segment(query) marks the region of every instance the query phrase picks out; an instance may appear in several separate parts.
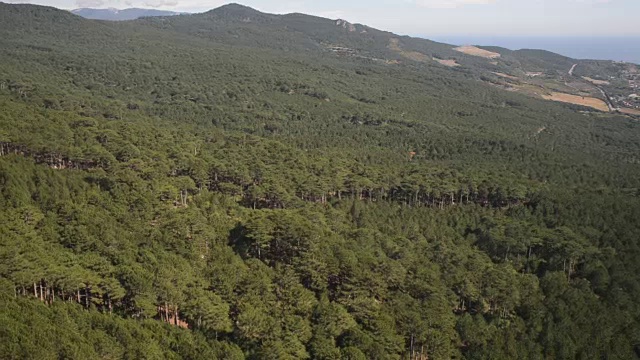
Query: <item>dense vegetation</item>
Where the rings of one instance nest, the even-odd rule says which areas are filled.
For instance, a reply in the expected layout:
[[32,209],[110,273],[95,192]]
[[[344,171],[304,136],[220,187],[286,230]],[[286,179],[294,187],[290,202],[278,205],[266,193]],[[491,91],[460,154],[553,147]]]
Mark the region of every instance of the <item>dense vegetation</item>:
[[[299,15],[271,16],[232,4],[205,14],[112,23],[90,21],[50,8],[0,3],[0,358],[373,359],[576,359],[631,359],[640,357],[640,161],[640,123],[629,119],[541,101],[497,89],[480,81],[478,58],[456,69],[407,60],[387,47],[390,34],[358,26],[356,32],[327,20]],[[565,71],[565,59],[546,54],[519,52],[513,60]],[[401,38],[408,51],[446,52],[451,47],[417,39]],[[327,44],[358,49],[367,56],[345,56],[326,49]]]

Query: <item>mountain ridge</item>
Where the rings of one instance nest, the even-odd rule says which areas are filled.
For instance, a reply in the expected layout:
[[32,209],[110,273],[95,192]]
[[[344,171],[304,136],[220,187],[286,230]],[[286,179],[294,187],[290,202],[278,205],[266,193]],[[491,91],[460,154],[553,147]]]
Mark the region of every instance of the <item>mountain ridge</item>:
[[[586,105],[602,110],[604,103],[608,103],[610,111],[622,111],[631,115],[640,110],[634,101],[628,99],[637,92],[638,80],[634,64],[623,64],[612,61],[584,60],[573,59],[544,50],[510,50],[498,47],[480,46],[475,50],[471,47],[458,47],[425,39],[399,35],[339,19],[335,20],[297,13],[287,14],[268,14],[243,5],[228,4],[203,13],[174,16],[144,17],[131,21],[164,32],[169,31],[178,35],[237,46],[292,52],[314,52],[323,56],[331,55],[343,58],[355,58],[389,64],[427,67],[441,66],[455,72],[465,72],[487,84],[509,91],[516,91],[536,98],[564,101],[581,106]],[[579,97],[585,97],[585,101],[576,101]],[[570,69],[576,64],[575,74]],[[83,22],[84,27],[92,25]]]
[[[603,109],[602,104],[611,102],[610,112],[620,108],[629,113],[639,110],[635,105],[630,108],[626,99],[636,91],[634,87],[639,80],[632,72],[635,64],[621,65],[613,61],[583,60],[574,59],[545,50],[529,49],[510,50],[505,48],[486,46],[463,48],[422,38],[404,36],[339,19],[335,20],[297,13],[277,15],[264,13],[243,5],[231,4],[204,13],[175,18],[142,20],[150,25],[165,28],[170,27],[176,31],[194,36],[213,39],[232,45],[244,45],[254,47],[274,47],[286,51],[301,51],[332,52],[338,55],[391,63],[409,63],[427,65],[438,64],[449,68],[453,71],[469,71],[485,79],[484,81],[510,91],[518,91],[527,95],[544,99],[565,100],[575,104],[576,96],[584,97],[589,95],[584,103]],[[610,82],[605,89],[596,86],[583,78],[604,79],[616,78],[615,87]],[[569,70],[577,64],[577,77]],[[492,54],[481,49],[493,49],[497,52]],[[482,58],[488,54],[492,59]]]
[[[272,14],[260,11],[248,6],[237,3],[229,3],[207,11],[198,13],[191,13],[160,10],[149,8],[104,9],[90,8],[83,8],[71,10],[71,12],[75,14],[91,20],[133,21],[145,17],[163,17],[180,15],[193,16],[197,17],[200,16],[210,17],[212,16],[223,17],[231,15],[231,18],[245,16],[244,20],[247,20],[246,16],[259,16],[270,19],[286,17],[304,17],[339,22],[344,25],[351,25],[365,29],[370,29],[394,35],[395,37],[422,40],[454,47],[455,46],[445,43],[437,42],[421,36],[398,35],[388,31],[372,28],[364,24],[351,23],[347,20],[341,19],[333,19],[296,12],[283,14]],[[495,46],[476,44],[476,46],[483,48],[498,48],[503,51],[512,52],[545,52],[557,57],[572,58],[543,49],[525,48],[512,50]],[[127,14],[126,18],[116,18],[112,19],[107,16],[103,17],[97,15],[93,17],[89,14],[83,14],[84,11],[89,11],[104,12],[108,14],[122,14],[130,11],[151,12],[147,14],[135,14],[131,15]],[[592,61],[588,59],[571,59],[577,61]],[[596,60],[599,61],[613,61],[611,60]]]
[[[347,20],[343,19],[334,19],[297,12],[281,14],[273,14],[260,11],[249,6],[243,5],[239,3],[229,3],[209,10],[204,12],[195,13],[177,12],[153,9],[152,8],[102,9],[85,8],[72,10],[72,12],[82,16],[79,12],[85,10],[100,11],[104,11],[112,13],[122,13],[132,10],[157,12],[157,14],[143,15],[133,18],[129,18],[125,20],[135,20],[141,17],[157,17],[181,15],[196,16],[213,16],[223,17],[228,16],[235,17],[252,16],[261,16],[270,18],[289,17],[296,17],[300,16],[304,17],[341,22],[341,24],[352,25],[375,30],[392,34],[394,33],[388,31],[372,28],[364,24],[351,23]],[[520,52],[527,52],[532,51],[545,52],[560,57],[571,58],[544,49],[530,48],[524,48],[512,50],[483,44],[474,44],[483,48],[499,48],[505,51]],[[397,37],[407,37],[413,39],[419,39],[433,42],[437,42],[424,37],[418,37],[407,35],[393,35]],[[601,60],[604,61],[613,61],[611,60]],[[589,59],[580,59],[583,60],[591,60]]]

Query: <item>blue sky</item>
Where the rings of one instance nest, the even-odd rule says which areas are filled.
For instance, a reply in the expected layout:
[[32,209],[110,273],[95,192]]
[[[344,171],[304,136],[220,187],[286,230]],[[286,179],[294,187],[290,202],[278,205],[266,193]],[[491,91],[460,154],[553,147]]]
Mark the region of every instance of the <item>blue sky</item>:
[[[494,35],[511,36],[640,36],[640,0],[394,0],[279,0],[244,0],[239,2],[266,12],[279,13],[300,12],[332,18],[339,18],[402,34],[429,36],[445,35],[478,36]],[[13,3],[26,2],[71,9],[80,7],[115,8],[138,7],[194,12],[202,12],[229,2],[221,0],[0,0]]]

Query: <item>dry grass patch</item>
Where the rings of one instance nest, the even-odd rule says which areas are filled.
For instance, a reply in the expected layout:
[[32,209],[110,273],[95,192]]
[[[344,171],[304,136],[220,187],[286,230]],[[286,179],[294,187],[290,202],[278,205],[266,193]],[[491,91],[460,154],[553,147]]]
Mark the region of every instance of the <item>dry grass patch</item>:
[[491,59],[499,58],[501,55],[497,53],[482,49],[479,48],[474,46],[461,46],[453,49],[453,50],[464,53],[468,55],[476,56]]
[[519,78],[514,76],[499,72],[491,72],[494,74],[501,77],[513,80],[519,80]]
[[413,51],[405,51],[399,47],[399,40],[395,38],[391,38],[389,43],[388,48],[392,50],[397,52],[404,57],[414,61],[421,62],[426,62],[430,60],[430,57],[426,56],[426,55],[419,52]]
[[446,66],[451,67],[462,66],[459,64],[454,60],[445,60],[434,58],[432,59],[439,63]]
[[596,85],[610,85],[610,82],[608,81],[594,79],[589,77],[585,77],[583,76],[582,78]]
[[399,46],[399,40],[396,38],[391,38],[389,41],[388,48],[395,51],[402,51],[402,50]]
[[608,106],[603,100],[591,97],[586,97],[557,92],[553,92],[549,95],[542,95],[543,99],[573,104],[590,107],[604,112],[608,112],[609,110]]

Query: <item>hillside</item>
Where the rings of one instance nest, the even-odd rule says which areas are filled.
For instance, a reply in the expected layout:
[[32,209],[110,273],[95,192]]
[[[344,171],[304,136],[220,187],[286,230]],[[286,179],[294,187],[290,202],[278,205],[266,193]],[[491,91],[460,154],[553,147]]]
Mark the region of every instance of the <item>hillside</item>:
[[180,15],[180,13],[169,11],[165,11],[152,9],[130,8],[120,10],[118,9],[105,9],[81,8],[70,11],[74,14],[88,19],[114,21],[122,21],[133,20],[145,17],[170,16]]
[[[543,99],[561,99],[586,98],[586,102],[571,100],[567,102],[592,108],[590,104],[599,102],[604,106],[595,106],[597,110],[632,114],[636,112],[640,115],[640,103],[628,97],[637,92],[640,75],[635,64],[616,63],[612,61],[576,60],[542,50],[523,50],[513,51],[502,48],[487,48],[469,47],[470,51],[462,51],[454,46],[422,39],[400,36],[343,20],[332,20],[300,14],[274,15],[261,13],[253,9],[237,4],[231,4],[205,13],[171,18],[150,18],[143,20],[146,25],[231,45],[273,49],[290,52],[314,52],[324,55],[328,53],[389,64],[407,63],[416,66],[432,67],[436,64],[453,67],[487,83],[508,90]],[[586,79],[596,79],[602,83],[598,84]],[[577,69],[575,73],[568,74],[571,68]]]
[[632,115],[542,99],[557,93],[605,101],[600,89],[614,101],[628,91],[638,70],[631,64],[575,60],[540,51],[518,51],[478,46],[455,50],[451,45],[397,35],[358,24],[298,14],[274,15],[232,4],[200,14],[110,22],[89,20],[51,7],[0,4],[0,345],[0,358],[353,359],[566,359],[639,358],[640,349],[640,263],[640,122]]

